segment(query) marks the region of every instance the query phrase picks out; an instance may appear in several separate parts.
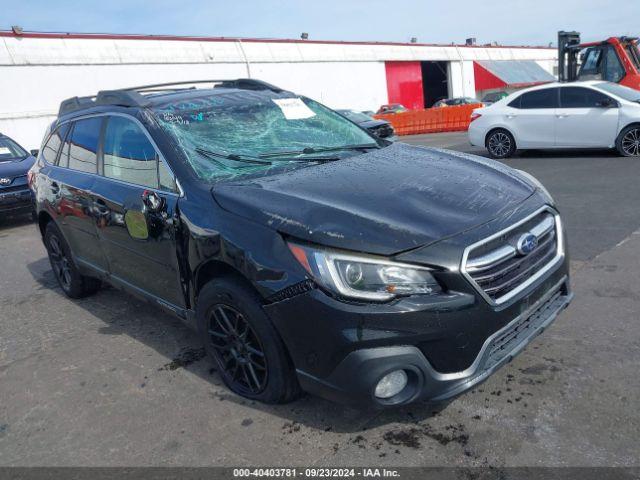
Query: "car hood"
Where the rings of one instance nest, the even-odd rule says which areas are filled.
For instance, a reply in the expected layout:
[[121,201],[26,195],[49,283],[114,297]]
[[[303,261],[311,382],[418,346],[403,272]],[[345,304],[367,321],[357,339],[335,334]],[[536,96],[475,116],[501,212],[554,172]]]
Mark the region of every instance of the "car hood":
[[515,208],[536,190],[515,171],[491,160],[444,150],[396,143],[385,148],[338,161],[259,178],[228,182],[216,185],[211,192],[221,207],[238,215],[269,226],[285,234],[314,243],[351,250],[388,255],[428,244],[477,226]]
[[28,171],[35,162],[35,158],[32,156],[28,156],[23,159],[18,159],[6,161],[0,161],[0,177],[5,178],[11,178],[19,176],[26,175]]

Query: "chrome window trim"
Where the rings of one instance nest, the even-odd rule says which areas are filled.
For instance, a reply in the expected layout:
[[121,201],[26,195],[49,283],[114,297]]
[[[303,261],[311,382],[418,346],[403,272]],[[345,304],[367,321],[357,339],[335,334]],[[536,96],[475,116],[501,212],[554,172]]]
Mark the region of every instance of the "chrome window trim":
[[[565,258],[564,239],[561,220],[558,212],[549,206],[546,205],[514,224],[490,236],[468,246],[464,250],[460,266],[460,270],[463,276],[481,296],[486,302],[493,306],[500,306],[513,299],[524,290],[541,278],[560,263]],[[474,280],[467,270],[467,262],[471,251],[517,228],[545,211],[550,213],[554,216],[557,239],[556,256],[527,280],[496,300],[494,300],[488,295],[484,291]]]
[[105,176],[97,173],[83,172],[58,166],[50,163],[45,160],[43,161],[49,166],[69,170],[82,174],[93,175],[123,184],[136,187],[143,188],[154,191],[158,193],[180,197],[184,197],[184,192],[174,172],[154,140],[148,132],[146,128],[139,119],[132,115],[120,112],[102,112],[78,116],[63,121],[59,123],[49,136],[50,137],[57,128],[64,124],[88,118],[107,116],[120,116],[134,121],[140,128],[157,152],[159,159],[165,166],[175,181],[177,186],[178,192],[173,192],[145,186]]

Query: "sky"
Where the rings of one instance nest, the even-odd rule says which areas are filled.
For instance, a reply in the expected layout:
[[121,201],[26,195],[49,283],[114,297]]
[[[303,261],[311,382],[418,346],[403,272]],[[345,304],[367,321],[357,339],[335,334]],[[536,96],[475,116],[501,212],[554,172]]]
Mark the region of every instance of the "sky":
[[365,0],[157,0],[0,0],[0,30],[7,30],[13,25],[19,25],[26,31],[156,34],[265,38],[299,38],[301,32],[308,32],[311,40],[388,41],[406,42],[415,37],[422,43],[463,43],[467,37],[476,37],[479,44],[495,42],[505,45],[547,45],[556,41],[558,29],[579,30],[586,41],[621,35],[640,35],[640,0],[624,1],[624,8],[614,8],[615,3],[609,0]]

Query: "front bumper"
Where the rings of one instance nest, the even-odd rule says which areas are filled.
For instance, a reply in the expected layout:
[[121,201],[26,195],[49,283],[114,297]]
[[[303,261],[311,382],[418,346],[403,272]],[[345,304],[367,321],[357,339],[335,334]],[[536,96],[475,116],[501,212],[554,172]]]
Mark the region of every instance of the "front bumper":
[[13,190],[6,190],[0,189],[0,213],[5,214],[14,214],[27,213],[33,209],[33,194],[30,189],[26,188],[25,189]]
[[[569,285],[568,263],[565,259],[556,269],[506,307],[492,307],[474,295],[453,292],[445,301],[441,297],[432,305],[409,303],[411,297],[395,305],[350,305],[330,298],[317,289],[264,307],[285,341],[297,371],[299,382],[304,390],[330,400],[363,408],[382,408],[421,400],[437,402],[454,397],[483,381],[518,354],[534,338],[550,325],[561,311],[568,306],[572,298]],[[405,370],[409,378],[409,389],[388,400],[382,401],[374,396],[375,386],[382,376],[399,369]]]
[[[364,407],[369,406],[382,407],[404,404],[418,400],[440,402],[454,397],[470,389],[487,378],[517,355],[537,336],[544,331],[571,302],[573,295],[568,289],[567,277],[514,320],[488,338],[471,366],[463,371],[452,373],[441,373],[436,371],[418,348],[414,346],[396,346],[357,350],[349,354],[327,379],[318,379],[300,372],[299,378],[303,389],[334,401]],[[408,386],[396,396],[388,400],[377,399],[373,394],[376,384],[384,375],[399,369],[405,370],[409,378]]]

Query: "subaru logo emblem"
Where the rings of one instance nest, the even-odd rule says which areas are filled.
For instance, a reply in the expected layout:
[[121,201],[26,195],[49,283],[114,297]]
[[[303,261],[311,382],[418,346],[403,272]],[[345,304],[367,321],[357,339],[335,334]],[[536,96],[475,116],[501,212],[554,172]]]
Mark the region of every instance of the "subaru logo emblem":
[[0,185],[9,185],[11,183],[11,179],[9,178],[0,178]]
[[516,246],[517,251],[522,255],[528,255],[537,248],[538,244],[538,238],[534,235],[530,233],[525,233],[519,237]]

